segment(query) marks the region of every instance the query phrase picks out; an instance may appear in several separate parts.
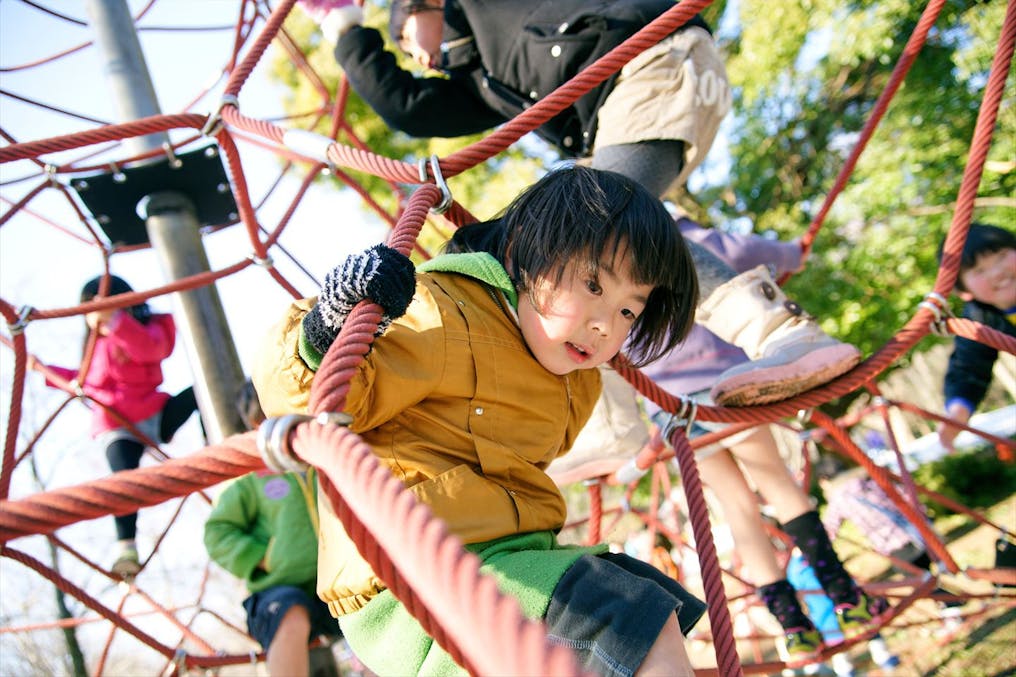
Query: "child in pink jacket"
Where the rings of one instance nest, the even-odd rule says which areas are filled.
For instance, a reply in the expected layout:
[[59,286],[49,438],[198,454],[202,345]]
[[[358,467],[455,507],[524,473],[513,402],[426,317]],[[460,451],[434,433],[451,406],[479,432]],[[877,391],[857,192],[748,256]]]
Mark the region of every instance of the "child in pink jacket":
[[[111,468],[114,472],[137,468],[145,448],[150,442],[167,443],[197,408],[193,390],[190,386],[173,397],[159,389],[163,381],[161,362],[171,355],[175,344],[175,323],[171,314],[153,314],[146,302],[129,307],[89,312],[85,318],[89,332],[96,332],[95,346],[85,374],[76,369],[50,366],[51,371],[64,379],[78,383],[82,391],[93,402],[91,435],[103,445]],[[113,573],[129,579],[139,572],[140,564],[135,540],[137,513],[115,516],[119,553],[112,567]],[[84,303],[99,296],[101,277],[97,277],[84,284],[79,300]],[[110,276],[106,297],[133,291],[126,281],[116,276]]]

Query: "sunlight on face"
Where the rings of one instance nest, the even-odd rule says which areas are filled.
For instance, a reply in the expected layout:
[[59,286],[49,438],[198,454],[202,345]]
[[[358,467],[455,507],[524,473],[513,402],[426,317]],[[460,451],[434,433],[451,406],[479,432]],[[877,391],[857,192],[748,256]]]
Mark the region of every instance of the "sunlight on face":
[[973,268],[961,273],[961,279],[968,292],[974,299],[994,306],[1004,311],[1016,306],[1016,249],[1004,249],[999,251],[983,254],[978,257]]
[[612,358],[623,346],[633,325],[644,309],[653,286],[635,284],[631,278],[631,268],[626,249],[622,249],[613,262],[601,262],[599,271],[594,273],[581,263],[573,261],[568,264],[560,284],[555,287],[547,280],[536,281],[533,295],[540,307],[535,307],[527,294],[521,294],[519,302],[519,321],[524,338],[530,350],[543,367],[552,373],[563,375],[579,369],[595,368]]
[[409,15],[406,20],[400,42],[400,48],[408,54],[416,63],[425,68],[436,68],[438,64],[443,33],[443,11],[437,7],[432,10],[419,11]]

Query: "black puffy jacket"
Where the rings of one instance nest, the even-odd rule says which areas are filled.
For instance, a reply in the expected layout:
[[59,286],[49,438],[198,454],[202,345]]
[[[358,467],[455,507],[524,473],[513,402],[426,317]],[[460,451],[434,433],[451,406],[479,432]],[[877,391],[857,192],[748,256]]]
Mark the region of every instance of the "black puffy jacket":
[[[357,25],[341,37],[334,52],[353,89],[392,127],[416,137],[454,137],[481,132],[505,122],[524,111],[673,6],[674,0],[445,0],[443,44],[454,46],[444,52],[442,69],[448,77],[419,77],[398,67],[394,56],[384,50],[380,32]],[[596,130],[596,114],[613,85],[614,75],[537,129],[537,133],[569,156],[583,156],[591,152]],[[686,25],[708,27],[697,14]]]
[[[946,402],[954,398],[959,398],[971,404],[975,411],[984,398],[991,383],[994,364],[999,354],[995,348],[974,340],[956,336],[954,340],[954,349],[950,356],[944,381],[944,396]],[[994,306],[976,301],[964,302],[962,317],[978,322],[1010,336],[1016,337],[1016,328],[1000,310]]]

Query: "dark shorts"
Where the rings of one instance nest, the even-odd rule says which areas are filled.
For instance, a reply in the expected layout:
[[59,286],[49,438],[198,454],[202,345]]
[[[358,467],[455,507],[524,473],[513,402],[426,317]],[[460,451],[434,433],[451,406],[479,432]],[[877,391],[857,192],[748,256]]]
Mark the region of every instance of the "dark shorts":
[[686,635],[706,611],[706,604],[686,591],[679,583],[648,564],[624,554],[609,553],[597,556],[584,555],[562,577],[554,591],[544,619],[550,641],[571,647],[583,668],[600,675],[631,677],[639,667],[671,614],[676,613],[682,633]]
[[249,635],[257,641],[265,651],[269,647],[282,619],[287,611],[294,605],[300,605],[307,609],[310,619],[310,632],[307,639],[321,635],[333,638],[341,635],[337,620],[330,613],[326,604],[317,597],[312,597],[299,588],[292,586],[279,585],[253,594],[244,600],[242,604],[247,613],[247,626]]

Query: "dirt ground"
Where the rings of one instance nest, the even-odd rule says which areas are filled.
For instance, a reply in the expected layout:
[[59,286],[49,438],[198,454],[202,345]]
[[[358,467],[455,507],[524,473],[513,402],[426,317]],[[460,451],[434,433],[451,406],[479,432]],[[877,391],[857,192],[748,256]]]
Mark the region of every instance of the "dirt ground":
[[[949,552],[962,569],[958,576],[944,576],[940,579],[945,588],[985,597],[970,600],[962,608],[965,616],[961,626],[953,632],[946,631],[940,622],[914,628],[900,627],[883,633],[889,646],[901,657],[901,666],[891,673],[880,673],[872,670],[858,674],[927,677],[1000,677],[1004,675],[1016,675],[1016,588],[996,588],[989,583],[974,580],[962,573],[965,568],[992,568],[998,531],[986,525],[973,527],[970,519],[954,517],[938,521],[939,532],[946,539]],[[1016,531],[1016,496],[1011,496],[987,512],[988,519],[1007,530]]]
[[[893,669],[881,669],[872,660],[864,641],[844,651],[853,663],[855,677],[997,677],[1016,674],[1016,588],[997,588],[990,583],[968,576],[965,571],[993,568],[997,529],[958,515],[938,520],[935,525],[960,569],[959,575],[942,575],[939,580],[943,588],[967,600],[960,609],[962,616],[952,627],[944,624],[934,600],[920,598],[893,620],[881,633],[891,651],[899,657],[901,663]],[[862,581],[876,581],[896,602],[910,595],[913,587],[887,567],[886,560],[850,542],[836,543],[849,570]],[[830,663],[811,666],[806,670],[782,671],[777,667],[767,670],[764,665],[779,661],[773,641],[740,639],[737,644],[746,674],[789,675],[835,675]],[[735,636],[744,637],[754,630],[769,637],[780,630],[764,609],[758,607],[742,610],[735,603],[732,607]],[[987,511],[986,516],[992,523],[1016,532],[1016,494]],[[692,664],[714,675],[715,657],[711,643],[691,641]]]

